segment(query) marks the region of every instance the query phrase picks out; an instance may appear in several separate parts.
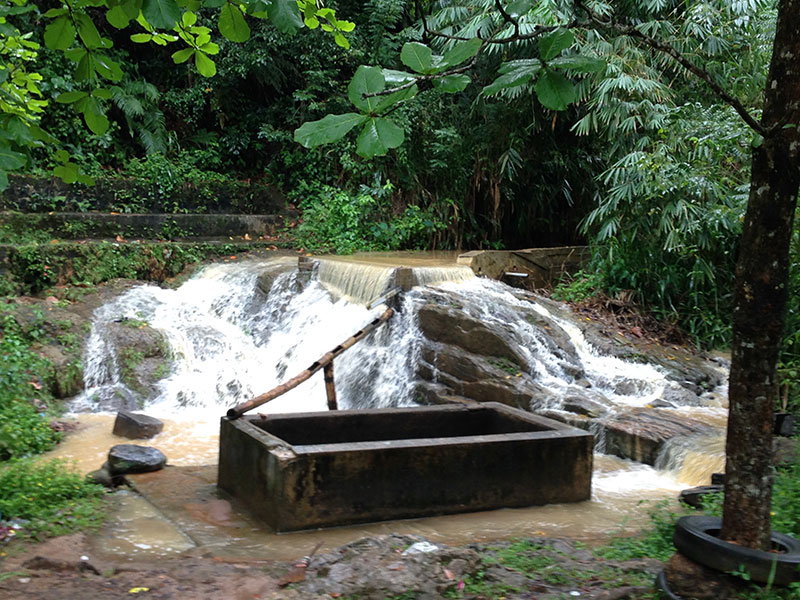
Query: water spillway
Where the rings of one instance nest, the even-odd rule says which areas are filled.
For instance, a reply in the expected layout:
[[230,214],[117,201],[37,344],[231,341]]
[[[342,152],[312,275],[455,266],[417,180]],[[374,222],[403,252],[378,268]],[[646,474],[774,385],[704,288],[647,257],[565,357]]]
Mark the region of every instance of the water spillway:
[[[709,427],[678,438],[694,440],[691,452],[679,443],[665,445],[654,467],[599,455],[594,480],[595,496],[644,493],[654,489],[675,489],[704,482],[710,472],[723,468],[720,447],[705,441],[719,435],[725,412],[716,399],[699,394],[682,401],[681,386],[658,365],[622,360],[598,351],[587,339],[579,323],[545,303],[538,303],[499,282],[473,277],[467,269],[413,263],[416,285],[398,296],[398,312],[389,323],[336,359],[336,384],[341,409],[357,409],[410,406],[431,401],[431,392],[475,398],[502,392],[524,409],[593,427],[599,451],[615,454],[625,445],[616,432],[631,425],[618,415],[646,413],[669,397],[674,399],[660,411],[709,423]],[[367,309],[365,303],[392,287],[397,264],[371,260],[366,265],[323,259],[315,272],[298,273],[296,259],[231,261],[210,265],[175,290],[142,284],[97,310],[86,355],[86,392],[74,403],[74,411],[106,413],[120,407],[145,411],[168,422],[168,427],[153,443],[166,451],[172,464],[216,463],[218,419],[227,409],[274,387],[297,373],[375,317],[382,308]],[[163,349],[159,375],[147,389],[135,389],[130,379],[150,358],[130,367],[138,356],[126,351],[126,334],[156,331]],[[325,411],[327,402],[321,373],[258,411],[268,413]],[[486,329],[473,331],[478,347],[457,336],[477,322]],[[101,442],[92,469],[101,464],[111,440]],[[474,362],[481,380],[473,381],[463,368]],[[457,344],[468,345],[468,353],[451,355]],[[501,338],[502,346],[491,347],[489,333]],[[686,470],[683,456],[701,465]],[[615,420],[622,422],[617,429],[600,425]]]

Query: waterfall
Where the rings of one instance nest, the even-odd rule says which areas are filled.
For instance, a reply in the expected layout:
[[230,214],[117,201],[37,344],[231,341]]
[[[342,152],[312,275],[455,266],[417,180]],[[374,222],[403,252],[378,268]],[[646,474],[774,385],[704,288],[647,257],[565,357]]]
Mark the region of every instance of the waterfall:
[[[278,258],[269,260],[242,260],[208,265],[175,290],[146,284],[133,288],[96,310],[84,358],[86,390],[73,405],[73,411],[107,410],[114,399],[145,402],[141,407],[155,416],[204,424],[208,431],[216,430],[219,417],[229,408],[265,392],[293,377],[383,312],[385,305],[367,309],[364,305],[394,285],[396,265],[322,260],[314,273],[299,273],[294,259]],[[530,407],[535,410],[563,411],[565,399],[589,389],[601,396],[609,413],[647,406],[675,384],[658,367],[601,355],[588,343],[577,325],[502,283],[473,276],[469,268],[414,266],[415,287],[397,297],[396,314],[384,325],[336,359],[334,373],[340,408],[373,408],[412,405],[416,399],[417,369],[425,340],[418,322],[419,309],[431,301],[453,307],[504,336],[519,356],[521,372],[547,393]],[[113,333],[124,322],[145,323],[162,335],[170,355],[170,371],[156,383],[155,392],[144,397],[129,388],[121,376],[123,361]],[[305,383],[257,410],[268,413],[327,410],[322,372]],[[690,472],[699,461],[690,440],[684,447],[677,441],[666,450],[657,467],[682,480],[700,477]],[[690,408],[695,412],[724,413],[718,400]],[[603,429],[594,422],[599,451],[604,451]]]

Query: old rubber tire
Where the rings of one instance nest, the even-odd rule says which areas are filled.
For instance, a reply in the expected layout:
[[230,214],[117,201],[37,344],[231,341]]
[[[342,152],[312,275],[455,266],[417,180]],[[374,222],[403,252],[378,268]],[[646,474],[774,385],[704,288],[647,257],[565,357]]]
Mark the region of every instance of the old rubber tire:
[[743,567],[749,573],[752,580],[764,583],[769,583],[773,562],[776,562],[772,584],[785,585],[800,580],[800,541],[780,533],[772,532],[772,545],[778,552],[769,552],[751,549],[721,540],[717,537],[721,527],[720,517],[702,516],[686,516],[679,519],[676,524],[673,540],[675,546],[682,554],[700,564],[725,573],[739,570]]
[[661,570],[655,580],[655,587],[659,592],[662,598],[666,598],[668,600],[682,600],[680,596],[678,596],[672,592],[668,585],[666,578],[666,574],[664,570]]

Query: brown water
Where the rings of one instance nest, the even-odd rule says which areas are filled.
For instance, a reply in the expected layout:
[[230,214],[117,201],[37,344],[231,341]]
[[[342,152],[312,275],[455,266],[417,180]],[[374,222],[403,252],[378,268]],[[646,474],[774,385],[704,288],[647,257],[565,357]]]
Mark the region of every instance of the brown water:
[[720,439],[711,440],[687,459],[675,473],[660,472],[650,467],[605,455],[596,455],[592,499],[586,502],[432,517],[278,535],[272,533],[237,507],[228,515],[215,486],[218,435],[215,427],[167,421],[163,432],[151,440],[129,441],[112,435],[113,415],[86,414],[79,417],[79,430],[68,435],[59,447],[48,455],[74,460],[83,472],[99,468],[111,446],[121,443],[138,443],[157,447],[166,453],[170,466],[213,465],[206,468],[170,470],[155,474],[141,489],[156,506],[136,494],[128,493],[119,497],[114,517],[108,530],[97,538],[97,552],[111,556],[149,557],[182,553],[195,547],[219,556],[289,559],[305,553],[318,542],[323,542],[322,551],[368,536],[391,533],[418,534],[434,542],[459,544],[520,536],[565,536],[592,541],[603,541],[616,532],[638,529],[646,524],[656,503],[666,499],[677,507],[676,496],[680,489],[708,482],[709,473],[723,469]]

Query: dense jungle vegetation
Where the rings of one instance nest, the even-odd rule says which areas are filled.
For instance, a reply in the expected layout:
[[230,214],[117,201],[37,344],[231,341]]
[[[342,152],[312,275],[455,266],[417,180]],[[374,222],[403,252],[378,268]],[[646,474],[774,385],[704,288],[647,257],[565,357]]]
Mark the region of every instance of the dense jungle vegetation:
[[[253,20],[247,40],[236,44],[230,30],[214,39],[214,77],[196,62],[172,63],[173,46],[141,43],[97,14],[98,34],[114,43],[107,53],[121,70],[105,96],[79,99],[91,85],[69,76],[73,61],[45,39],[59,15],[21,2],[6,17],[42,47],[31,49],[27,71],[41,73],[41,127],[59,141],[32,149],[22,172],[47,175],[52,168],[69,178],[131,179],[148,182],[148,194],[121,198],[116,210],[133,213],[160,204],[165,212],[189,211],[174,193],[185,182],[208,187],[247,181],[277,186],[303,213],[294,232],[298,245],[317,251],[344,252],[414,248],[506,248],[588,243],[594,248],[590,264],[563,295],[574,300],[601,292],[638,303],[663,320],[680,325],[703,347],[729,344],[734,264],[748,188],[750,148],[757,138],[733,110],[693,76],[629,36],[606,37],[592,29],[575,40],[582,54],[603,63],[567,71],[576,85],[562,111],[554,111],[532,83],[520,86],[524,64],[543,54],[535,39],[497,46],[479,55],[468,75],[473,84],[454,94],[434,85],[390,110],[406,142],[386,155],[362,158],[353,139],[308,150],[293,141],[293,131],[306,122],[349,109],[347,86],[360,64],[403,70],[402,45],[424,38],[419,14],[428,14],[426,26],[448,32],[475,32],[490,26],[482,2],[473,7],[457,2],[413,3],[407,0],[371,0],[365,3],[336,2],[335,13],[356,23],[345,41],[305,27],[288,36],[268,20]],[[673,5],[648,1],[626,8],[726,85],[726,90],[757,116],[774,34],[775,5],[772,1],[720,2]],[[800,274],[795,267],[781,370],[794,398],[800,349]],[[69,204],[48,198],[41,208],[92,210],[90,187],[83,202]],[[107,127],[99,127],[84,103],[89,100],[106,106]],[[533,10],[540,21],[558,13],[558,5],[544,3]],[[214,29],[214,10],[199,9],[197,25]],[[795,225],[793,263],[800,263],[800,236]],[[201,193],[207,211],[215,212],[217,199]],[[15,50],[6,44],[2,55],[11,57]]]

